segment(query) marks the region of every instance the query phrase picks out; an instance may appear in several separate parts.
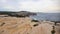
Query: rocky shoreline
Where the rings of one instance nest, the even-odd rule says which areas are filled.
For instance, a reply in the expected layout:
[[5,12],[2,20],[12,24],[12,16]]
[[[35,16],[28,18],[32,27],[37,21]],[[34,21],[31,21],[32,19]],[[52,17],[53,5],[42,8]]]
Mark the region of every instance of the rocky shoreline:
[[[51,34],[52,28],[52,27],[54,24],[54,22],[46,21],[38,21],[40,22],[36,21],[38,22],[33,21],[32,23],[32,19],[31,19],[28,17],[23,18],[11,17],[0,17],[0,34]],[[58,25],[59,26],[55,26],[55,30],[56,30],[55,34],[60,34],[60,26]]]

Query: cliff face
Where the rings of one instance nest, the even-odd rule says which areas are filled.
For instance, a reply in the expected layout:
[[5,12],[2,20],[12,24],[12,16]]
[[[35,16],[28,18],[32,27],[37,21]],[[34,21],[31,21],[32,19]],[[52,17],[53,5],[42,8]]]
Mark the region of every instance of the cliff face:
[[[53,23],[51,22],[46,22],[45,21],[43,22],[41,21],[37,22],[32,21],[34,22],[31,21],[33,20],[28,17],[24,18],[10,17],[0,17],[0,34],[51,34]],[[60,32],[60,31],[57,30],[60,30],[60,28],[57,28],[56,31],[57,31],[56,34],[59,34]],[[39,25],[36,25],[37,24]],[[34,25],[35,25],[35,26],[34,27]]]

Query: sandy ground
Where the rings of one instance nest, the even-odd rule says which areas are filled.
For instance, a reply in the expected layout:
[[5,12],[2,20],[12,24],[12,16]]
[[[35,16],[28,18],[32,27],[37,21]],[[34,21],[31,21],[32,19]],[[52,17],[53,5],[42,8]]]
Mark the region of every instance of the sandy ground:
[[[10,17],[0,17],[0,34],[51,34],[53,23],[49,22],[31,22],[31,19],[27,17],[26,18],[22,18]],[[60,26],[56,26],[56,30],[55,28],[56,32],[55,34],[60,34]],[[34,27],[33,25],[35,24],[39,24],[38,25]]]

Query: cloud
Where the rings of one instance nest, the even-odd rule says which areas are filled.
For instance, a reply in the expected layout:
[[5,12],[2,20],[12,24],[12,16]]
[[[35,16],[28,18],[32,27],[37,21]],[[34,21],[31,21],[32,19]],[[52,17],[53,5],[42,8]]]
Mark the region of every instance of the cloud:
[[54,13],[55,10],[59,10],[58,3],[57,5],[58,1],[42,1],[34,2],[28,1],[30,2],[20,2],[21,6],[20,7],[21,10],[25,10],[29,11],[33,12],[31,11],[38,12],[36,11],[41,12],[45,12],[49,11],[52,12],[53,11]]
[[54,12],[56,10],[60,10],[58,6],[58,4],[59,4],[57,0],[3,0],[5,1],[1,0],[0,1],[0,8],[1,6],[0,11],[2,7],[2,11],[4,8],[4,10],[9,11],[19,11],[24,10],[34,12],[52,12],[53,11]]
[[5,3],[8,1],[6,0],[0,0],[0,2]]

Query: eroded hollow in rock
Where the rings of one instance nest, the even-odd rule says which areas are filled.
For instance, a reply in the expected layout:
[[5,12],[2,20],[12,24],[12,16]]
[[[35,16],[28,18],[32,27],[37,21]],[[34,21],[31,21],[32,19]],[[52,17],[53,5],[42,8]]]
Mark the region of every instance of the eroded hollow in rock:
[[37,24],[32,25],[35,27],[39,25]]
[[37,20],[31,20],[31,22],[40,22]]
[[0,26],[2,26],[6,23],[3,22],[3,24],[2,22]]

